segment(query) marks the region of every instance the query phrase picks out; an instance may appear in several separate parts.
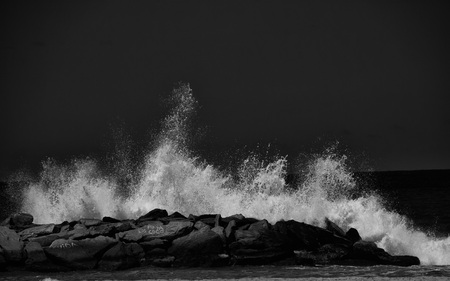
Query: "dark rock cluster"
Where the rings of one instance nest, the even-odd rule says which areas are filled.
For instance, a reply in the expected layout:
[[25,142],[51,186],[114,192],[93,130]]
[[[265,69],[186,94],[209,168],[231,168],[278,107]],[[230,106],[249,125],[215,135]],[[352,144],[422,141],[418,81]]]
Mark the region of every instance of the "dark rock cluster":
[[0,270],[62,271],[87,269],[118,270],[142,266],[172,267],[177,266],[211,266],[276,264],[281,265],[375,265],[379,264],[405,266],[420,264],[419,258],[410,256],[392,256],[371,242],[361,240],[357,230],[353,228],[346,232],[326,218],[326,229],[292,220],[276,222],[273,226],[266,220],[247,218],[239,214],[224,218],[219,214],[210,214],[186,217],[177,212],[170,215],[165,210],[155,209],[135,220],[119,220],[109,217],[98,219],[81,219],[77,221],[41,225],[33,224],[33,216],[23,213],[13,214],[0,224]]

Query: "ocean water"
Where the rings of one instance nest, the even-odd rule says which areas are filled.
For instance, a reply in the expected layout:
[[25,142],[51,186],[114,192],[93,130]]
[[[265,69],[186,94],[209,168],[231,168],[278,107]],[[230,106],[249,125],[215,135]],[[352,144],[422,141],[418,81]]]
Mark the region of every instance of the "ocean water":
[[[106,172],[96,159],[74,159],[68,164],[60,164],[52,160],[43,162],[40,176],[36,179],[16,179],[27,183],[20,188],[20,210],[32,214],[36,223],[50,223],[108,216],[121,219],[138,217],[155,208],[166,209],[169,213],[177,211],[186,215],[216,213],[226,216],[240,213],[247,217],[264,218],[271,222],[292,219],[324,227],[324,218],[328,218],[345,230],[356,228],[364,240],[372,241],[392,255],[413,255],[420,258],[422,266],[408,268],[386,267],[275,267],[271,266],[255,267],[237,267],[214,269],[166,269],[142,268],[113,273],[97,272],[77,272],[60,274],[10,273],[0,278],[13,280],[20,279],[40,280],[47,278],[62,280],[112,280],[183,279],[288,278],[373,278],[422,278],[430,279],[450,278],[450,227],[448,219],[449,207],[448,187],[423,186],[402,190],[398,189],[396,194],[362,183],[348,167],[346,156],[337,152],[336,147],[330,147],[303,163],[302,176],[298,181],[287,183],[287,157],[279,156],[269,159],[253,154],[246,155],[226,169],[211,164],[188,149],[191,140],[190,119],[198,106],[189,85],[181,85],[173,91],[172,99],[174,106],[163,121],[163,128],[155,140],[153,148],[146,152],[140,163],[133,163],[128,156],[129,150],[126,146],[117,151],[115,169]],[[441,212],[445,220],[438,220]]]

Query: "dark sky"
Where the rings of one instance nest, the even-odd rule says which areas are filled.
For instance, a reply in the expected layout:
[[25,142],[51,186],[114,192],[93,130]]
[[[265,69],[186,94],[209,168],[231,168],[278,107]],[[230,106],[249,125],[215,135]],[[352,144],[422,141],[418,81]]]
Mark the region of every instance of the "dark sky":
[[219,151],[229,147],[273,143],[281,154],[297,155],[336,140],[352,154],[363,155],[374,170],[433,169],[450,168],[449,33],[447,26],[448,10],[444,8],[445,1],[28,1],[1,1],[0,76],[1,105],[0,120],[0,172],[3,176],[22,166],[34,166],[47,157],[64,158],[95,153],[101,150],[112,124],[119,120],[136,139],[141,138],[158,125],[161,118],[167,112],[162,101],[170,92],[177,81],[189,82],[201,107],[197,116],[213,146]]

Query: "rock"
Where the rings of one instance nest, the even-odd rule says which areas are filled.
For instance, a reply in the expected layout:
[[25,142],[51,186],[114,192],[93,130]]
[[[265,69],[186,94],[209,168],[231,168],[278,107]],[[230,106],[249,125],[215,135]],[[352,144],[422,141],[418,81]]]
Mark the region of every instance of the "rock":
[[351,245],[351,242],[344,238],[335,235],[329,231],[318,227],[303,223],[292,220],[289,221],[280,221],[276,223],[274,227],[275,231],[276,231],[289,237],[292,250],[302,250],[313,251],[317,250],[320,246],[328,244],[338,244]]
[[327,218],[325,218],[325,222],[326,226],[325,229],[329,231],[338,236],[345,237],[345,232],[337,225],[333,222],[331,221]]
[[63,238],[58,234],[51,234],[49,235],[42,236],[36,237],[32,237],[27,239],[31,242],[35,242],[40,244],[42,248],[43,247],[47,247],[51,245],[55,240]]
[[87,238],[90,236],[90,233],[86,226],[85,226],[82,224],[75,224],[73,230],[69,231],[68,234],[69,236],[70,234],[70,238],[76,240]]
[[159,267],[163,267],[167,268],[168,267],[172,267],[173,264],[175,260],[175,257],[173,256],[165,256],[167,257],[159,258],[158,258],[152,261],[152,265]]
[[138,218],[138,221],[155,220],[159,220],[157,219],[163,218],[168,216],[168,214],[166,210],[159,209],[155,209]]
[[312,252],[304,251],[295,251],[296,264],[301,265],[313,266],[316,265],[322,265],[341,264],[341,260],[343,260],[350,251],[350,247],[346,245],[338,244],[327,244],[322,246],[316,251]]
[[140,266],[141,261],[144,257],[144,250],[139,244],[135,243],[130,243],[128,244],[120,242],[106,252],[101,259],[99,263],[99,269],[104,270],[121,270],[130,268]]
[[260,232],[262,231],[271,229],[272,227],[268,222],[268,221],[264,219],[264,220],[259,221],[251,224],[248,228],[249,231],[255,231]]
[[220,236],[213,231],[207,228],[203,228],[197,231],[193,231],[188,235],[175,239],[168,251],[168,255],[175,256],[175,262],[177,265],[190,266],[208,266],[212,265],[214,260],[217,259],[219,254],[223,253],[223,244]]
[[353,244],[352,250],[350,252],[346,257],[348,261],[344,264],[349,264],[349,261],[355,260],[358,262],[362,262],[366,261],[365,265],[366,264],[381,265],[394,265],[401,266],[420,265],[420,261],[417,257],[409,256],[392,256],[386,252],[382,249],[377,247],[375,243],[361,240]]
[[10,223],[16,227],[25,227],[32,224],[33,220],[33,216],[29,214],[25,213],[16,213],[11,215]]
[[25,263],[28,265],[39,263],[41,263],[47,261],[47,258],[45,254],[43,249],[39,243],[35,242],[30,242],[28,243],[27,243],[24,249],[27,258],[26,259]]
[[107,216],[106,216],[102,218],[102,221],[108,223],[113,223],[120,222],[120,220]]
[[0,226],[0,248],[3,249],[3,254],[6,261],[13,262],[20,262],[23,257],[22,249],[23,251],[23,243],[20,239],[19,235],[14,231],[4,226]]
[[294,252],[292,252],[277,248],[267,248],[259,250],[255,249],[251,249],[247,248],[248,249],[239,249],[234,252],[232,260],[234,264],[245,265],[257,265],[268,264],[288,258],[292,256]]
[[46,225],[42,225],[28,228],[20,232],[19,235],[21,236],[22,240],[25,240],[31,237],[34,237],[46,235],[54,233],[55,229],[55,225],[53,224],[48,224]]
[[68,240],[62,239],[56,240],[51,244],[49,248],[44,248],[45,253],[51,260],[73,269],[93,269],[104,252],[117,243],[118,241],[109,237],[99,236],[98,237],[79,240]]
[[361,240],[363,240],[362,239],[359,234],[359,233],[356,229],[352,228],[350,228],[345,235],[345,238],[352,242],[353,243],[355,243]]
[[172,240],[178,237],[186,234],[192,230],[193,224],[190,220],[176,220],[175,221],[171,221],[166,225],[159,221],[149,221],[148,224],[142,227],[124,232],[118,233],[118,237],[120,240],[132,242],[145,241],[151,240],[157,238],[161,239]]
[[146,252],[150,251],[156,248],[161,248],[166,249],[168,246],[168,242],[167,240],[157,239],[152,239],[154,240],[141,242],[139,243],[144,250]]
[[201,221],[197,221],[194,225],[194,228],[198,230],[200,230],[200,229],[205,227],[209,229],[211,229],[211,227],[205,223]]
[[228,241],[233,240],[234,240],[234,231],[235,231],[237,227],[236,226],[236,222],[235,220],[231,220],[228,224],[226,228],[225,229],[225,234]]
[[201,215],[197,217],[196,216],[196,221],[201,221],[206,224],[210,226],[212,228],[220,225],[221,218],[220,214],[204,214],[206,215]]
[[87,227],[96,226],[102,223],[102,220],[96,219],[80,219],[79,222]]
[[222,240],[223,244],[226,245],[227,241],[225,234],[225,231],[223,227],[221,226],[217,226],[211,229],[211,230],[218,234]]

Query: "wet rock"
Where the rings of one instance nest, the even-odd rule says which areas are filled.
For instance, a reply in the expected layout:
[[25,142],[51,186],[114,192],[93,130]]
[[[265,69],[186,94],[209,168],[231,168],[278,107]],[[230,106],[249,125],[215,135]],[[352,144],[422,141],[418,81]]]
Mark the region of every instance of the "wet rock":
[[3,255],[6,261],[13,262],[20,262],[23,257],[23,243],[20,239],[19,235],[14,231],[4,226],[0,226],[0,247],[3,251]]
[[19,234],[23,240],[27,239],[31,237],[35,237],[40,236],[51,234],[55,232],[55,225],[53,224],[49,224],[45,225],[42,225],[28,228],[20,232]]
[[11,225],[15,226],[16,227],[25,227],[32,224],[33,220],[33,216],[29,214],[25,213],[16,213],[11,215],[10,220]]
[[96,226],[102,223],[102,220],[96,219],[87,219],[83,218],[85,219],[80,219],[79,222],[85,226],[87,227]]
[[102,221],[108,223],[112,223],[121,222],[119,221],[121,220],[117,219],[107,216],[106,216],[102,218]]
[[182,236],[188,233],[192,230],[193,224],[190,220],[176,220],[175,221],[171,221],[166,225],[159,221],[149,221],[148,224],[142,227],[135,229],[119,233],[117,235],[120,240],[132,242],[146,241],[158,238],[161,239],[172,240],[180,236]]
[[220,226],[221,219],[221,215],[219,214],[204,214],[206,215],[201,215],[195,218],[196,221],[200,221],[208,225],[212,228],[216,226]]
[[345,233],[338,225],[331,221],[327,218],[325,218],[325,229],[329,231],[338,236],[345,237]]
[[49,235],[42,236],[36,237],[28,238],[29,241],[38,243],[42,246],[40,247],[47,247],[51,245],[55,240],[63,238],[58,234],[51,234]]
[[185,236],[175,239],[168,251],[168,254],[176,258],[175,262],[177,265],[190,266],[210,266],[219,254],[223,253],[223,245],[222,240],[218,234],[207,228],[203,228],[192,232]]
[[164,257],[155,259],[152,261],[152,265],[159,267],[165,267],[163,268],[172,267],[173,264],[175,260],[175,257],[173,256],[168,256]]
[[144,250],[139,244],[135,243],[124,243],[120,242],[106,252],[101,259],[98,266],[102,270],[121,270],[130,268],[140,266],[141,261],[144,257]]
[[350,228],[345,235],[345,238],[352,242],[353,243],[355,243],[361,240],[363,240],[362,239],[359,234],[359,233],[356,229],[352,228]]
[[379,247],[377,247],[375,243],[361,240],[353,244],[352,249],[346,258],[349,260],[355,260],[358,262],[363,261],[367,261],[372,264],[405,266],[415,265],[419,265],[420,261],[417,257],[409,256],[392,256]]
[[68,234],[71,239],[77,240],[87,238],[90,236],[90,233],[86,226],[85,226],[82,224],[75,224],[73,230],[69,231]]
[[26,257],[25,263],[28,265],[40,263],[48,261],[47,260],[47,258],[43,249],[39,243],[35,242],[31,242],[27,243],[24,249],[24,250]]
[[211,229],[211,227],[202,221],[197,221],[196,223],[195,221],[194,228],[198,230],[199,230],[205,227],[209,229]]
[[155,220],[159,220],[157,219],[163,218],[168,216],[168,214],[166,210],[159,209],[155,209],[138,218],[138,221]]
[[313,251],[317,250],[320,246],[328,244],[338,244],[351,245],[351,242],[344,238],[335,235],[331,232],[327,230],[314,226],[308,224],[302,223],[292,220],[288,221],[280,221],[275,224],[274,228],[276,231],[289,237],[290,243],[293,250],[302,250]]
[[225,235],[225,231],[223,227],[221,226],[217,226],[211,229],[211,230],[218,234],[222,240],[223,244],[225,245],[227,244],[227,240]]
[[226,228],[225,229],[225,235],[228,241],[234,240],[234,231],[235,231],[237,227],[236,226],[236,221],[234,220],[230,220]]
[[49,248],[44,248],[46,255],[55,262],[73,269],[93,269],[104,252],[117,243],[116,240],[109,237],[99,236],[98,237],[79,240],[68,240],[62,239],[56,240],[51,244]]
[[346,256],[350,252],[350,247],[346,245],[338,244],[326,244],[328,245],[321,246],[318,250],[313,252],[303,251],[295,251],[296,260],[296,264],[301,265],[306,265],[311,266],[316,265],[320,265],[341,264],[341,262]]

